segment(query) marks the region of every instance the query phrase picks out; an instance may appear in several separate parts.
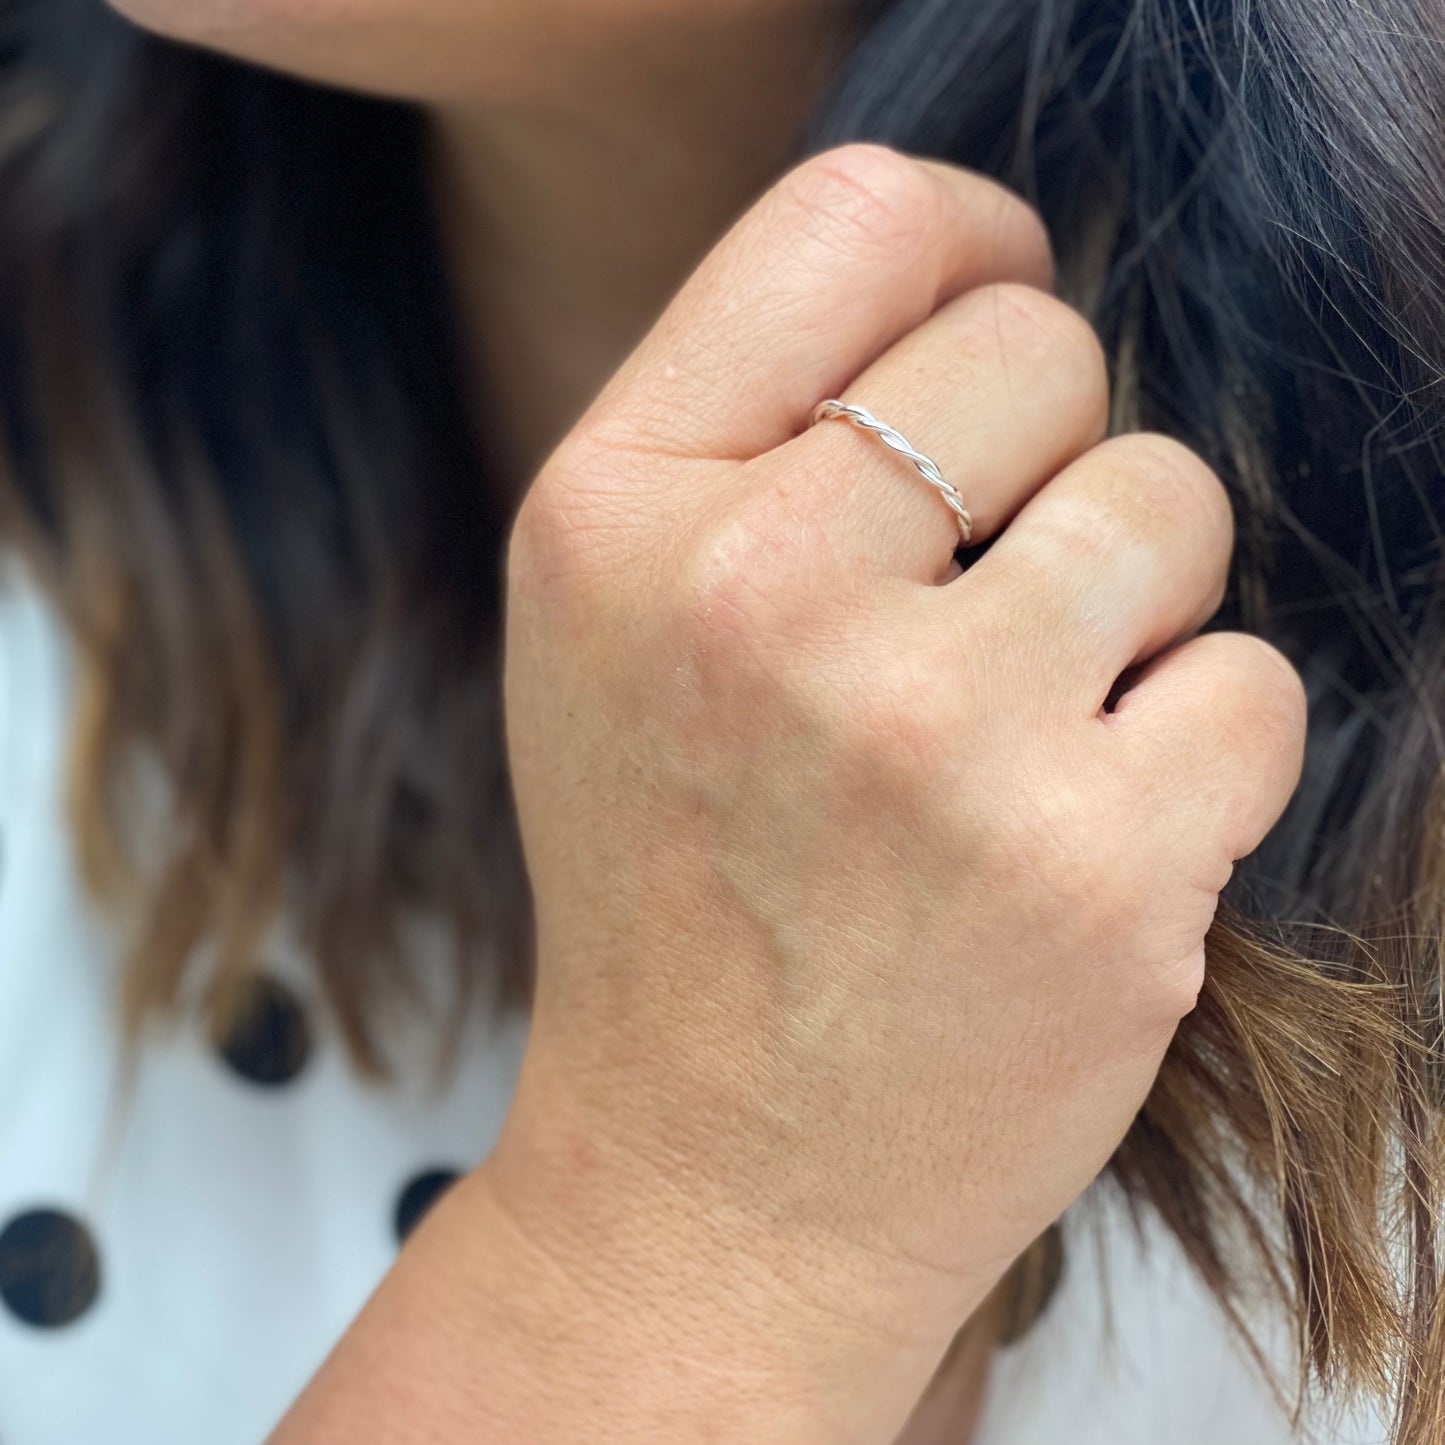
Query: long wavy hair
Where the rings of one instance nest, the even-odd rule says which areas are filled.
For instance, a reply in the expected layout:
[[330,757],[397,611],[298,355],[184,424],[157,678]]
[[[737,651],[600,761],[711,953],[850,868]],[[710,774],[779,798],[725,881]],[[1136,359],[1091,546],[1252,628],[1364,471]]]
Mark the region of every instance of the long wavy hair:
[[[72,810],[87,878],[134,922],[123,1007],[131,1029],[174,1006],[199,943],[216,946],[218,982],[250,969],[269,920],[293,918],[359,1063],[383,1067],[382,1017],[414,988],[402,942],[412,916],[449,922],[461,989],[487,978],[522,987],[530,958],[530,909],[508,796],[498,694],[499,580],[508,509],[487,483],[486,425],[471,406],[426,179],[427,126],[416,110],[300,83],[146,37],[91,0],[0,0],[0,536],[57,603],[82,664],[69,771]],[[1209,942],[1209,979],[1109,1175],[1139,1208],[1156,1209],[1243,1331],[1267,1287],[1296,1323],[1302,1387],[1392,1401],[1399,1445],[1436,1445],[1445,1435],[1445,1323],[1439,1263],[1445,878],[1445,631],[1439,542],[1445,323],[1445,15],[1434,0],[869,0],[859,11],[859,38],[806,145],[868,137],[997,174],[1039,206],[1055,238],[1064,294],[1094,320],[1113,360],[1115,428],[1163,428],[1204,453],[1234,490],[1240,538],[1226,620],[1269,636],[1302,666],[1313,698],[1306,778],[1283,824],[1238,874]],[[137,824],[156,767],[167,784],[164,827]],[[1016,1294],[1044,1268],[1037,1250],[1016,1271]]]

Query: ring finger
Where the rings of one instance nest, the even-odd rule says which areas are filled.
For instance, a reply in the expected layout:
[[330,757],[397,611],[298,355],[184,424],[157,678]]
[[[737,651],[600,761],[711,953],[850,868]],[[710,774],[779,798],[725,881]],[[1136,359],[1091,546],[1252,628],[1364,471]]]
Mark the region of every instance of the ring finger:
[[[971,514],[975,542],[995,533],[1046,480],[1100,440],[1107,422],[1108,380],[1102,349],[1087,321],[1056,298],[1027,286],[1000,283],[973,291],[946,305],[867,368],[843,393],[840,401],[865,408],[933,461]],[[938,490],[908,460],[869,432],[840,419],[821,422],[774,454],[792,476],[799,467],[828,497],[816,521],[832,551],[867,564],[872,571],[926,583],[946,581],[961,537],[958,519]]]

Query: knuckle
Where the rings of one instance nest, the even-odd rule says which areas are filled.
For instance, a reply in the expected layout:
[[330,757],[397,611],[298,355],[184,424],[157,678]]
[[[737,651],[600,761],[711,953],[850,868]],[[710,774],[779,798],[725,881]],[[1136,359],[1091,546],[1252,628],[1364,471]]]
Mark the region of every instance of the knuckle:
[[787,614],[792,591],[789,575],[795,563],[795,550],[789,538],[766,515],[742,506],[707,524],[681,552],[670,586],[682,615],[713,644],[724,648],[729,640],[751,647],[767,631],[779,631],[779,620]]
[[966,301],[984,306],[990,335],[1008,371],[1031,377],[1068,377],[1070,394],[1077,397],[1081,410],[1094,417],[1094,441],[1103,435],[1107,422],[1110,394],[1110,374],[1106,351],[1094,327],[1082,313],[1049,293],[1019,282],[1004,282],[985,287]]
[[1004,795],[993,800],[991,826],[995,857],[1016,887],[1036,879],[1050,898],[1066,895],[1062,911],[1078,919],[1086,916],[1084,905],[1091,909],[1097,897],[1091,881],[1095,868],[1083,844],[1080,801],[1074,789],[1050,777],[1042,779],[1006,780]]
[[787,200],[804,213],[813,232],[835,238],[838,244],[869,250],[890,250],[924,232],[938,208],[938,192],[934,180],[919,162],[881,145],[852,144],[819,154],[802,163],[780,184]]
[[996,329],[1008,348],[1050,365],[1066,365],[1105,384],[1109,373],[1103,344],[1085,315],[1048,292],[1017,282],[999,282],[982,289],[981,297],[992,309]]
[[936,780],[947,766],[956,743],[956,709],[946,688],[940,685],[940,672],[906,649],[872,648],[861,654],[850,653],[847,673],[834,668],[834,687],[846,697],[845,711],[854,754],[862,756],[886,795],[897,796],[897,785]]
[[1047,227],[1040,213],[1017,193],[985,176],[961,173],[977,188],[977,202],[979,209],[988,209],[990,246],[996,254],[1027,259],[1030,273],[1040,286],[1053,286],[1055,278],[1055,266],[1052,245]]
[[535,587],[543,583],[549,593],[565,600],[573,591],[589,591],[591,583],[627,564],[626,555],[636,550],[637,515],[628,488],[606,481],[616,473],[613,459],[592,453],[584,442],[574,437],[563,445],[538,475],[516,510],[507,549],[508,574]]
[[516,510],[508,543],[508,573],[512,578],[552,584],[571,579],[577,574],[584,552],[572,520],[574,513],[556,487],[539,476]]
[[1154,432],[1140,432],[1135,435],[1118,437],[1116,445],[1118,456],[1137,484],[1136,494],[1147,498],[1179,519],[1233,529],[1234,514],[1227,491],[1211,466],[1199,454],[1171,437]]
[[1240,633],[1232,638],[1240,669],[1246,678],[1240,708],[1248,715],[1250,728],[1270,750],[1293,751],[1302,748],[1307,722],[1308,707],[1305,686],[1297,670],[1284,654],[1272,644],[1256,636]]
[[1176,964],[1164,970],[1158,979],[1151,995],[1154,1008],[1154,1016],[1160,1026],[1171,1028],[1196,1008],[1206,979],[1206,959],[1204,947],[1200,946],[1193,950]]
[[1232,538],[1233,514],[1227,492],[1214,471],[1198,454],[1165,434],[1138,433],[1113,439],[1102,445],[1110,464],[1115,502],[1149,528],[1184,526],[1203,530],[1205,535]]

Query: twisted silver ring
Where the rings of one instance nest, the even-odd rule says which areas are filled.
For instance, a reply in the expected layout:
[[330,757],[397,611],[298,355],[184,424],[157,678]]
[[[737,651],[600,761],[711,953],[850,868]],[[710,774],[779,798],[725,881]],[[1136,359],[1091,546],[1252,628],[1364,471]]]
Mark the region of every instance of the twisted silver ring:
[[920,475],[935,488],[955,515],[964,544],[972,543],[973,521],[959,490],[944,478],[935,462],[912,446],[899,432],[883,423],[865,408],[833,399],[821,401],[811,414],[810,427],[829,419],[841,419],[875,434],[882,443],[911,462]]

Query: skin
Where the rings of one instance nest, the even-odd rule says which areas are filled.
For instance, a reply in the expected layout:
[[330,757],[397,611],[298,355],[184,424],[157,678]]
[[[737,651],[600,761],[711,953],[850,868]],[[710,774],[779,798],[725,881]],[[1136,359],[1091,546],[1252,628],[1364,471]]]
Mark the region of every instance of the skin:
[[[487,376],[514,360],[528,398],[562,375],[573,416],[541,405],[510,438],[519,468],[570,425],[521,503],[508,557],[507,705],[511,763],[539,916],[539,988],[531,1042],[512,1114],[496,1153],[439,1205],[274,1437],[276,1445],[475,1440],[497,1445],[730,1439],[766,1445],[916,1445],[960,1436],[915,1407],[954,1337],[1020,1251],[1087,1187],[1128,1127],[1203,979],[1203,939],[1231,868],[1272,826],[1299,777],[1303,689],[1277,652],[1240,634],[1194,635],[1220,603],[1233,536],[1227,497],[1200,459],[1160,436],[1103,440],[1109,397],[1103,356],[1086,323],[1051,296],[1049,244],[1029,209],[980,177],[858,146],[792,170],[720,242],[578,421],[576,400],[700,249],[699,234],[756,189],[756,159],[680,167],[681,136],[715,148],[721,115],[780,152],[800,95],[760,63],[755,95],[718,61],[828,34],[825,14],[790,0],[127,0],[139,20],[299,72],[431,101],[443,136],[445,206]],[[952,514],[899,459],[841,421],[807,429],[811,406],[832,394],[863,403],[922,443],[963,491],[991,551],[960,577]],[[576,299],[584,342],[570,357],[528,335],[523,280]],[[701,173],[718,177],[695,211],[655,204]],[[507,288],[490,287],[468,248],[515,258]],[[484,338],[511,293],[514,357]],[[574,233],[594,204],[607,212],[590,249]],[[577,38],[620,45],[587,69]]]

